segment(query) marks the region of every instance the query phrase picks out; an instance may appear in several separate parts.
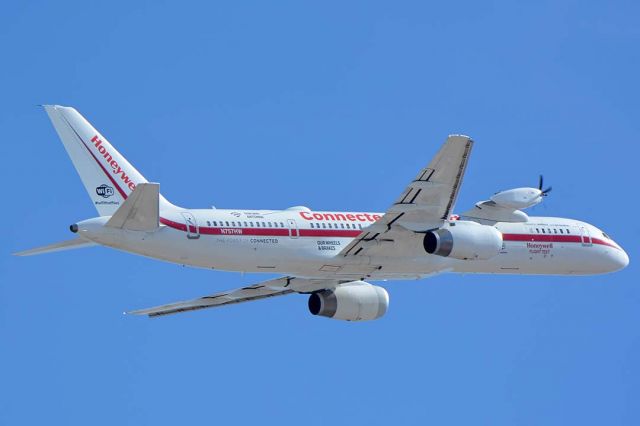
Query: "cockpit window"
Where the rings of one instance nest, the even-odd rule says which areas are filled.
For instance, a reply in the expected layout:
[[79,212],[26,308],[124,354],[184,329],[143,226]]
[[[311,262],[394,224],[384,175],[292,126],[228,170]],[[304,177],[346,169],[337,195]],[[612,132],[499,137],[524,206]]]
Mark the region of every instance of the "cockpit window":
[[602,235],[607,239],[611,240],[611,236],[610,238],[605,232],[602,232]]

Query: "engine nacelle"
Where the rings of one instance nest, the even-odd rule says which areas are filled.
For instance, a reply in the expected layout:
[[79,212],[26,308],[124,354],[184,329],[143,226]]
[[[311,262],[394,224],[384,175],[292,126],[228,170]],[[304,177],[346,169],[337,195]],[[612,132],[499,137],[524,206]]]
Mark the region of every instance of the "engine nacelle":
[[424,237],[423,244],[424,248],[427,253],[445,257],[450,257],[463,260],[486,260],[492,258],[500,252],[503,243],[502,234],[492,226],[482,225],[475,222],[467,221],[457,221],[449,227],[427,232]]
[[324,290],[310,295],[308,305],[310,312],[314,315],[324,316],[329,318],[350,321],[360,321],[373,320],[381,317],[386,313],[389,303],[389,297],[387,292],[384,288],[366,283],[362,281],[355,281],[348,283],[342,284],[331,290]]
[[500,192],[499,192],[489,198],[499,206],[516,210],[521,209],[525,209],[540,203],[542,200],[542,190],[535,188],[517,188]]

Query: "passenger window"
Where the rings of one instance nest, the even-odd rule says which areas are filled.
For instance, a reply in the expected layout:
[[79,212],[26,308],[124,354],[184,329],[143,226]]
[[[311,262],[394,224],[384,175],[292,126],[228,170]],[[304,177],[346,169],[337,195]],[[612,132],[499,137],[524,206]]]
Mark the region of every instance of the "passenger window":
[[228,227],[229,226],[229,222],[227,221],[225,221],[226,226]]
[[326,228],[326,223],[323,222],[322,225],[323,228]]
[[272,223],[270,222],[268,222],[268,227],[272,227]]
[[563,234],[563,229],[560,229],[560,233]]
[[207,226],[211,226],[211,225],[210,221],[205,222],[207,223]]
[[568,228],[566,231],[567,234],[570,234],[570,232]]
[[359,228],[362,229],[362,224],[358,224]]
[[557,234],[558,233],[557,229],[554,228],[554,234]]
[[543,227],[542,229],[542,233],[545,233],[545,229]]
[[252,226],[253,228],[253,222],[249,222],[251,228]]
[[344,229],[344,225],[342,222],[341,227],[343,229]]
[[231,222],[233,227],[237,226],[235,225],[235,221],[233,221]]

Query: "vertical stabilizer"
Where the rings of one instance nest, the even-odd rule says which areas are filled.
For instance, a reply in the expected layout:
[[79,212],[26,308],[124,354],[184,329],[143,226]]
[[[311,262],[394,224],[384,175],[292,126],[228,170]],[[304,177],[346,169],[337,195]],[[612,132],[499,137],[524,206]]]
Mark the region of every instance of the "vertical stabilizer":
[[[45,108],[90,197],[100,216],[111,216],[124,202],[135,189],[136,185],[148,182],[84,117],[73,108],[55,105],[46,105]],[[161,204],[168,203],[160,196]]]

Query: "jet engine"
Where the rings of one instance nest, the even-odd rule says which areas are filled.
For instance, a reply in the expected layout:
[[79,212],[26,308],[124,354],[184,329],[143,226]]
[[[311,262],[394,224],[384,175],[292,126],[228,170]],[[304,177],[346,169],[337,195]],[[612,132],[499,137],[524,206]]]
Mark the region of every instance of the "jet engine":
[[342,284],[331,290],[325,290],[311,294],[309,298],[308,305],[310,312],[314,315],[324,316],[329,318],[350,321],[360,321],[373,320],[381,317],[386,313],[389,303],[389,297],[387,292],[384,288],[361,281],[355,281],[348,283]]
[[469,221],[457,221],[448,227],[426,232],[423,242],[424,249],[427,253],[445,257],[450,257],[463,260],[486,260],[491,258],[498,254],[502,247],[502,235],[495,227],[484,225]]

